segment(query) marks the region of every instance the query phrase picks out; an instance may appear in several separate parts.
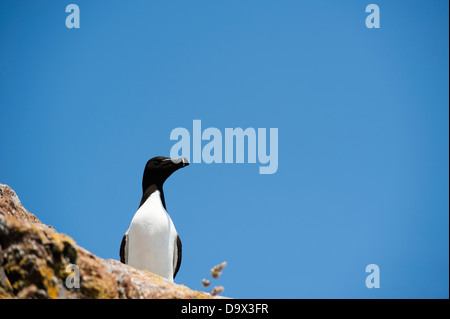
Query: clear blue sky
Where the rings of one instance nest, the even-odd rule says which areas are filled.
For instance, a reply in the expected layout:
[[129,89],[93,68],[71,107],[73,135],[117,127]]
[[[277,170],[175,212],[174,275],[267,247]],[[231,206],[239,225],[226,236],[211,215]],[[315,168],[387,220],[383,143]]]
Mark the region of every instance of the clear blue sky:
[[[73,237],[77,243],[101,257],[118,259],[120,242],[141,200],[141,177],[146,160],[157,155],[168,156],[174,142],[168,139],[173,128],[184,127],[192,131],[192,121],[200,118],[203,127],[279,128],[279,169],[275,175],[258,175],[258,164],[194,164],[175,173],[165,184],[166,204],[183,242],[183,261],[176,281],[198,290],[211,267],[225,260],[229,264],[216,283],[225,287],[224,295],[240,298],[449,298],[449,82],[448,1],[193,1],[0,1],[0,182],[14,187],[25,207],[44,222]],[[367,29],[365,6],[373,2],[380,6],[381,29]],[[70,2],[80,5],[80,29],[67,29],[65,8]],[[374,263],[380,267],[380,289],[367,289],[365,266]]]

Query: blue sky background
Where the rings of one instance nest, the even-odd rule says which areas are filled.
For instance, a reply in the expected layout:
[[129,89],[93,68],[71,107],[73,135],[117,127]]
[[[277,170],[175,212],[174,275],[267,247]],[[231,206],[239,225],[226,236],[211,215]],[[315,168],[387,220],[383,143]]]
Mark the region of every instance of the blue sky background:
[[[214,126],[223,132],[225,127],[279,128],[279,169],[275,175],[258,175],[258,164],[194,164],[174,174],[165,185],[166,204],[183,242],[183,261],[176,281],[198,290],[211,267],[225,260],[229,264],[215,284],[224,285],[226,296],[241,298],[449,298],[449,84],[448,1],[156,1],[73,1],[81,8],[81,29],[67,29],[65,25],[67,1],[0,1],[0,182],[14,187],[25,207],[44,222],[73,237],[77,243],[101,257],[118,259],[120,242],[141,200],[141,177],[146,160],[157,155],[168,156],[174,142],[168,136],[176,126],[192,130],[192,120],[201,119],[203,129]],[[365,266],[373,262],[381,268],[381,288],[365,288]],[[365,8],[370,2],[380,5],[381,29],[367,29]]]

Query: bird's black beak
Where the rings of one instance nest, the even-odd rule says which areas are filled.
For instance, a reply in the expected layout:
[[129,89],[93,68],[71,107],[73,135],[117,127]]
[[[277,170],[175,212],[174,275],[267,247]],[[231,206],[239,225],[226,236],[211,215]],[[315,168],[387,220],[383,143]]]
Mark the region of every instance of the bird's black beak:
[[177,159],[177,161],[181,161],[181,167],[184,167],[189,165],[189,160],[188,162],[187,158],[182,157],[182,158]]

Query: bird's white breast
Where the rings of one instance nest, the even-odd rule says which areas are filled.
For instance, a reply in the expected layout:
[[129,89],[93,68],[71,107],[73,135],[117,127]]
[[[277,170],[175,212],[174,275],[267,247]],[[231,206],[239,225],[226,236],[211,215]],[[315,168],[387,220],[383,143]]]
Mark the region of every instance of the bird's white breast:
[[173,281],[174,264],[173,261],[177,233],[173,223],[162,203],[159,191],[155,191],[136,212],[132,220],[128,233],[128,264],[138,269],[147,270]]

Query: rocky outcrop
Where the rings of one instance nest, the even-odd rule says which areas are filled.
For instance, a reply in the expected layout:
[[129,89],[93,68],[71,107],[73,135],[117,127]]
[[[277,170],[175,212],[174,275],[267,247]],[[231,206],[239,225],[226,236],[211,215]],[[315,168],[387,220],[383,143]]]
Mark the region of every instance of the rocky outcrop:
[[94,255],[76,244],[74,240],[67,235],[59,233],[50,226],[44,224],[34,215],[26,210],[15,193],[9,186],[0,184],[0,298],[171,298],[216,298],[207,293],[192,290],[185,286],[172,283],[161,277],[146,271],[140,271],[111,259],[105,260]]

